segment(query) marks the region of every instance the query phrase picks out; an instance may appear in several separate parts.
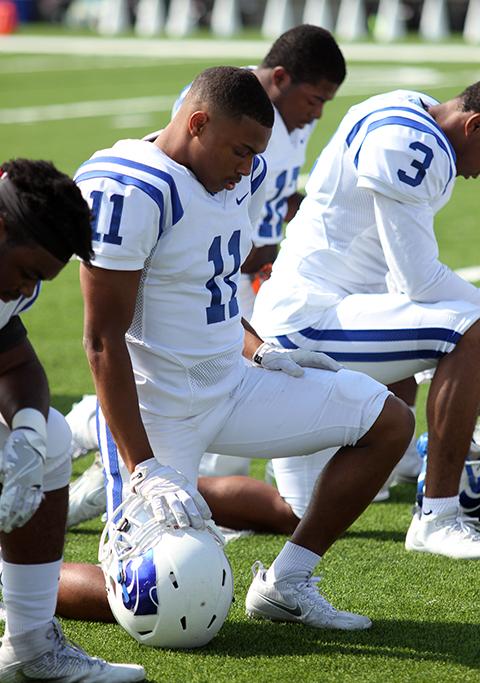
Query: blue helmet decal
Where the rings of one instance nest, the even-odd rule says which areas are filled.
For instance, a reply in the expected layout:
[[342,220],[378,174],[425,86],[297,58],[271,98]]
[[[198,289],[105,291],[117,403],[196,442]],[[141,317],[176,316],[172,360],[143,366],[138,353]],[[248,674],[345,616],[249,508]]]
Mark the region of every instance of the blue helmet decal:
[[480,476],[478,476],[478,465],[475,469],[471,464],[466,463],[464,469],[468,482],[468,487],[460,491],[460,496],[459,498],[461,506],[468,512],[476,511],[480,506]]
[[134,615],[149,615],[157,613],[158,605],[156,578],[156,568],[153,559],[153,551],[151,548],[148,552],[133,559],[120,563],[118,577],[118,582],[122,590],[123,603],[128,610],[132,611]]

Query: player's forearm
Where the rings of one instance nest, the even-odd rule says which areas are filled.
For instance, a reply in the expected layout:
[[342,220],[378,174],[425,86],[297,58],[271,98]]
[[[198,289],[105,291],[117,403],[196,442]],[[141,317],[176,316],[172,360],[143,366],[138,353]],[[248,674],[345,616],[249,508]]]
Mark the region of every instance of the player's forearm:
[[28,407],[38,410],[47,418],[50,400],[49,390],[47,378],[43,368],[28,341],[19,346],[1,355],[0,364],[0,412],[9,425],[13,417],[20,409]]
[[245,333],[244,338],[244,343],[243,354],[247,359],[251,360],[255,352],[258,348],[263,342],[249,322],[242,318],[242,322],[244,329]]
[[96,388],[98,398],[103,414],[121,455],[130,473],[138,463],[153,457],[152,451],[141,418],[138,403],[138,399],[130,357],[124,339],[111,340],[92,336],[86,336],[84,344]]

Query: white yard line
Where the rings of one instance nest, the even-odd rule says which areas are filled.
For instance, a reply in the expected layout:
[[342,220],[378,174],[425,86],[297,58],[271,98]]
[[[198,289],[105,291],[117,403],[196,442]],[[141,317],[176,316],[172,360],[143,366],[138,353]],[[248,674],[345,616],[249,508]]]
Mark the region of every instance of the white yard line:
[[151,112],[170,111],[176,97],[172,96],[159,96],[91,101],[77,102],[65,104],[59,104],[30,107],[20,107],[8,109],[0,109],[0,124],[25,124],[67,119],[84,118],[103,116],[114,116],[122,114],[133,114]]
[[[164,39],[166,38],[146,39],[133,37],[121,38],[62,36],[44,36],[2,35],[0,39],[0,52],[6,53],[103,55],[118,56],[137,56],[155,58],[184,58],[188,59],[235,58],[241,59],[263,57],[271,41],[235,40]],[[463,44],[448,45],[430,44],[342,44],[342,49],[348,62],[363,61],[411,63],[438,62],[475,64],[480,62],[480,47]]]
[[[155,113],[162,111],[169,111],[177,95],[142,97],[92,101],[84,101],[61,104],[30,106],[0,109],[0,125],[27,124],[66,119],[87,118],[121,115]],[[348,78],[336,98],[349,97],[361,97],[388,88],[408,86],[412,88],[427,86],[428,90],[455,85],[460,82],[468,83],[476,80],[472,71],[465,74],[457,72],[447,76],[438,70],[421,68],[378,69],[373,70],[361,67],[352,67]]]

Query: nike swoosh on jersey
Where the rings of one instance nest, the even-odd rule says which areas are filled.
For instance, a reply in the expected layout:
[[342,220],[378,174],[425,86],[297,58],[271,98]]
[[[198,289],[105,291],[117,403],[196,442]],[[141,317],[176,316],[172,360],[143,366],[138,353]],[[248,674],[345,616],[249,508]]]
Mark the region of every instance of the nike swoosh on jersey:
[[302,612],[300,606],[297,604],[295,608],[289,607],[282,603],[276,601],[266,596],[262,595],[260,597],[265,601],[271,605],[293,616],[301,616]]
[[432,514],[432,510],[431,510],[428,512],[426,512],[422,510],[422,514],[426,516],[426,515],[430,515]]
[[237,205],[240,205],[248,195],[250,193],[246,193],[246,194],[239,199],[240,198],[236,198]]

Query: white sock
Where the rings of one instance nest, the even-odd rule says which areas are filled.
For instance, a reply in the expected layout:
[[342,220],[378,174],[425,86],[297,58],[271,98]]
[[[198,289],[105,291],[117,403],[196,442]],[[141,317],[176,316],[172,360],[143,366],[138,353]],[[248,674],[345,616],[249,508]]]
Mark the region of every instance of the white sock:
[[266,577],[268,582],[274,582],[284,579],[287,575],[298,574],[305,574],[310,576],[318,562],[321,560],[321,556],[303,547],[287,541],[285,545],[268,570]]
[[6,635],[17,635],[38,628],[50,622],[54,616],[56,605],[59,579],[62,560],[44,564],[26,565],[12,564],[4,560],[2,580],[3,584],[3,597],[6,613]]
[[458,495],[456,496],[441,498],[431,498],[424,496],[422,504],[422,519],[428,520],[433,516],[437,516],[451,510],[458,509],[459,505]]

